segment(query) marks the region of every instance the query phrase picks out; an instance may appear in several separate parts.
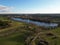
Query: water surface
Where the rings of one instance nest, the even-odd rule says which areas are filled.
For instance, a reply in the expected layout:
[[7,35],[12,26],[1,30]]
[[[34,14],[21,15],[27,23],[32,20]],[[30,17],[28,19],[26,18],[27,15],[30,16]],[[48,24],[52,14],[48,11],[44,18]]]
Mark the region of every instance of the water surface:
[[16,18],[12,18],[13,20],[20,21],[28,23],[31,23],[39,26],[48,27],[52,27],[53,28],[58,26],[58,24],[56,23],[49,23],[43,22],[33,21],[28,19]]

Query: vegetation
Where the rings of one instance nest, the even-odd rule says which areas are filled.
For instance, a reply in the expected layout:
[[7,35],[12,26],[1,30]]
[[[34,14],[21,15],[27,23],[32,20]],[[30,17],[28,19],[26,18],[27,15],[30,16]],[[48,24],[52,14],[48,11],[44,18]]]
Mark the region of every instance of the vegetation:
[[54,29],[46,29],[42,27],[34,25],[35,24],[27,24],[23,22],[14,21],[9,18],[7,17],[9,16],[0,16],[0,27],[3,27],[1,28],[0,29],[0,45],[60,45],[60,27],[58,27]]

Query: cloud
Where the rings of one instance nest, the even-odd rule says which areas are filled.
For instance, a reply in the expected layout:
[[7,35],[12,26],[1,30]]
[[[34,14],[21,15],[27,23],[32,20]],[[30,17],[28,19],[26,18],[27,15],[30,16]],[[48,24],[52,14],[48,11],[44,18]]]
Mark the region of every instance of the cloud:
[[[39,8],[20,9],[20,10],[17,10],[17,8],[15,9],[15,7],[9,7],[9,6],[0,5],[0,14],[2,12],[2,13],[60,13],[60,3],[59,2],[55,2],[55,3],[48,5],[41,8],[39,7]],[[16,12],[15,10],[17,10]],[[15,10],[14,9],[15,9]],[[13,10],[13,11],[12,10]]]
[[3,6],[5,5],[0,5],[0,12],[10,12],[13,8],[14,7]]

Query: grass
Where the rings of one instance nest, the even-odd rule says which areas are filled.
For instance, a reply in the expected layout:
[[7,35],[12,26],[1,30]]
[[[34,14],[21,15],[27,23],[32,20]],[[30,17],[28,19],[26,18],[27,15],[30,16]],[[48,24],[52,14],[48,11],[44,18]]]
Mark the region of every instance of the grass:
[[10,36],[6,38],[2,38],[0,41],[2,41],[0,43],[4,45],[9,45],[7,44],[11,45],[9,44],[14,45],[18,45],[16,44],[24,45],[24,37],[23,36],[25,35],[21,34],[16,35],[14,36],[13,34],[13,37]]
[[[49,45],[60,45],[60,27],[57,27],[59,28],[49,30],[44,32],[42,32],[44,33],[40,35],[42,39],[47,40],[45,41],[49,42]],[[53,36],[46,36],[46,33],[50,33],[49,32],[53,34],[55,35]],[[54,36],[58,37],[54,39],[53,38]]]
[[0,42],[1,44],[0,45],[24,45],[25,44],[25,40],[28,33],[27,31],[23,32],[18,32],[13,34],[6,37],[1,38],[0,36]]
[[[24,45],[24,39],[25,33],[23,33],[24,31],[20,32],[16,32],[11,35],[10,35],[6,37],[0,37],[0,45]],[[19,28],[19,30],[23,30],[25,29],[20,29],[23,25],[24,26],[25,25],[21,22],[19,22],[13,21],[12,24],[12,26],[4,29],[0,29],[0,32],[7,32],[9,30],[14,30],[18,28]],[[4,21],[9,19],[5,19],[5,17],[1,17],[0,20],[4,20]]]
[[[32,25],[28,24],[30,25],[20,22],[18,22],[10,20],[5,17],[1,17],[0,20],[6,21],[4,20],[11,21],[12,21],[12,23],[11,27],[6,28],[4,29],[0,29],[0,32],[8,32],[8,30],[18,30],[18,32],[14,32],[13,34],[6,36],[0,37],[0,45],[25,45],[25,41],[26,37],[31,33],[28,31],[36,31],[39,30],[37,31],[41,30],[41,32],[42,32],[44,33],[40,34],[41,39],[42,39],[46,40],[49,44],[50,45],[60,45],[60,27],[56,28],[57,29],[46,30],[42,30],[39,28],[37,27],[39,26]],[[47,33],[50,32],[54,34],[54,35],[58,37],[59,38],[53,39],[51,38],[54,36],[46,36],[46,32]],[[33,26],[29,28],[28,26]],[[26,26],[26,27],[25,28],[25,26]],[[34,34],[33,35],[34,37]],[[36,38],[36,40],[37,40],[37,39]],[[33,43],[33,45],[34,45],[34,44]]]

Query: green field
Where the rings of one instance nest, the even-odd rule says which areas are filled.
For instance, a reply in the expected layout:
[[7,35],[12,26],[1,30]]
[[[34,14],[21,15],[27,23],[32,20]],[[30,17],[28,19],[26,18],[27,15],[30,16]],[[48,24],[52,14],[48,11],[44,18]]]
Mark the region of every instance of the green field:
[[[33,38],[37,36],[35,35],[38,35],[38,36],[36,37],[41,37],[40,38],[36,38],[32,44],[30,45],[37,45],[38,41],[41,39],[42,39],[48,42],[49,44],[50,45],[60,45],[60,27],[54,28],[56,29],[52,29],[48,30],[50,29],[46,30],[47,29],[43,30],[45,29],[40,29],[42,28],[35,25],[28,24],[21,22],[14,21],[10,19],[6,18],[8,17],[2,17],[1,15],[0,20],[7,21],[11,21],[12,22],[10,27],[2,29],[0,29],[0,45],[25,45],[25,41],[27,38],[28,37],[33,37]],[[51,33],[53,35],[48,35],[48,33]],[[40,33],[39,36],[38,34],[39,32]],[[32,42],[30,38],[29,40]],[[28,40],[28,42],[29,42],[29,41]]]
[[[0,45],[24,45],[24,41],[25,29],[23,29],[21,28],[25,25],[21,22],[20,24],[20,22],[12,21],[12,26],[4,29],[0,29],[0,31],[2,34],[0,36]],[[11,21],[11,20],[4,18],[6,17],[1,17],[0,20],[6,21],[5,20]],[[9,34],[9,32],[12,32],[12,34]],[[13,30],[14,32],[10,31]],[[15,30],[16,30],[17,31],[15,31]],[[7,34],[6,35],[6,33],[7,33]],[[2,35],[4,36],[1,36]]]

